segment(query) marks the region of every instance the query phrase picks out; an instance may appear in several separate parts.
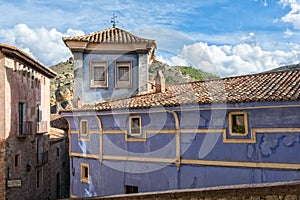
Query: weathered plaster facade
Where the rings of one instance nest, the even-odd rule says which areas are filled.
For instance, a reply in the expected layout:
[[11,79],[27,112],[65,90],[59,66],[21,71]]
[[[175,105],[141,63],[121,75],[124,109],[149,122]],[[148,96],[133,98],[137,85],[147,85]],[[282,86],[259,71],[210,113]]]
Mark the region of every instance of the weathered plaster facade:
[[49,176],[46,176],[48,169],[46,165],[48,161],[50,121],[50,82],[49,78],[55,77],[55,73],[19,49],[8,45],[0,44],[0,78],[2,82],[0,86],[0,95],[1,101],[0,110],[1,114],[0,119],[1,130],[0,139],[5,140],[5,197],[9,199],[41,199],[48,195],[51,186],[47,184]]

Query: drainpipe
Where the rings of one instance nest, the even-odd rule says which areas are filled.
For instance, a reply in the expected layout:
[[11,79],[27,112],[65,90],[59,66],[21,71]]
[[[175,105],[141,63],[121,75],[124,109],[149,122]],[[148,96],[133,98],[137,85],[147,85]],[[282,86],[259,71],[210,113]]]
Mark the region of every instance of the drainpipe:
[[180,171],[181,159],[180,140],[180,130],[179,119],[177,114],[176,111],[168,111],[173,115],[175,123],[175,128],[176,134],[175,132],[176,142],[176,153],[175,164],[177,168],[177,189],[180,189]]

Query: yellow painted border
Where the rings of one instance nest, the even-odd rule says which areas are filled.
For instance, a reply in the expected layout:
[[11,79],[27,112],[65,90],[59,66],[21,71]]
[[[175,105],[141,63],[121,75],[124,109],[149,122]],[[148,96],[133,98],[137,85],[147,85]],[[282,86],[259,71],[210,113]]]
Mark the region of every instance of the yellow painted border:
[[125,130],[103,130],[103,134],[127,134],[127,131]]
[[[229,161],[207,160],[201,160],[185,159],[181,159],[180,164],[191,165],[203,165],[207,166],[234,167],[255,168],[271,168],[276,169],[295,170],[299,170],[300,168],[300,163],[293,164],[287,163],[277,163],[255,162],[241,162]],[[158,163],[162,163],[175,164],[175,166],[177,162],[177,158],[163,158],[141,157],[119,156],[104,155],[102,158],[103,160],[120,161],[141,162]],[[80,154],[72,153],[72,156],[87,158],[99,159],[98,155],[89,156]]]
[[222,128],[223,129],[219,128],[213,128],[211,129],[181,129],[181,133],[184,134],[195,134],[193,133],[200,134],[215,133],[219,134],[220,133],[224,133],[224,130],[226,134],[226,129]]
[[[250,138],[245,138],[241,139],[237,138],[227,138],[226,131],[223,132],[223,142],[226,143],[254,143],[258,142],[256,140],[257,137],[255,136],[259,133],[275,133],[286,132],[291,133],[296,132],[300,132],[300,128],[252,128],[250,132]],[[225,128],[224,130],[226,130]]]
[[[292,108],[299,107],[300,109],[300,104],[298,105],[290,105],[272,106],[262,106],[244,107],[235,108],[231,107],[219,107],[201,108],[185,109],[183,108],[179,110],[178,109],[174,110],[151,110],[151,113],[174,112],[179,111],[181,112],[184,111],[196,111],[215,110],[229,110],[227,111],[234,110],[242,110],[240,109],[246,110],[261,109],[280,108]],[[82,113],[72,112],[68,112],[63,115],[64,116],[73,117],[92,116],[90,115],[94,116],[96,114],[92,114],[84,111],[79,111]],[[123,112],[113,113],[114,114],[118,115],[127,114],[134,114],[134,112],[126,111],[121,111]],[[97,115],[103,116],[108,115],[112,115],[112,113],[97,113]],[[138,112],[138,114],[145,114],[149,113],[149,111],[146,111],[142,112]],[[87,114],[85,114],[81,112],[85,112]]]
[[[90,173],[91,175],[90,170],[89,164],[85,163],[80,163],[80,181],[86,183],[90,184]],[[84,174],[83,169],[83,168],[87,168],[88,170],[88,178],[83,177],[83,172]]]
[[[247,112],[229,112],[228,115],[229,130],[229,134],[233,136],[244,136],[248,135],[248,117]],[[244,117],[245,129],[245,133],[237,133],[233,132],[232,127],[233,114],[234,115],[243,115]]]

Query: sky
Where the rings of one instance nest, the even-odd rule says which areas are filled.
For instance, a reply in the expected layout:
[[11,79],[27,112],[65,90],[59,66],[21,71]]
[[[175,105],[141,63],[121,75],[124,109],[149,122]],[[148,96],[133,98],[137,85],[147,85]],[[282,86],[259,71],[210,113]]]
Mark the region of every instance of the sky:
[[50,0],[0,0],[0,43],[10,44],[24,50],[48,67],[66,60],[72,55],[68,48],[63,44],[62,37],[67,36],[81,35],[106,29],[112,27],[111,18],[114,13],[117,17],[117,27],[130,32],[135,35],[149,39],[155,39],[157,44],[156,56],[157,60],[165,62],[173,66],[181,65],[190,66],[224,77],[258,73],[285,65],[300,63],[300,0],[169,0]]

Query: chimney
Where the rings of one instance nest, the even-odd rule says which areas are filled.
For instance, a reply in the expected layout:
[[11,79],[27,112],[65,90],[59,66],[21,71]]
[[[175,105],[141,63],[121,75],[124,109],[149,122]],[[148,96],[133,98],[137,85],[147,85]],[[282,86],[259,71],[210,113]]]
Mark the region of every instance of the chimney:
[[159,69],[156,76],[155,81],[155,91],[156,93],[160,92],[164,93],[166,90],[165,83],[165,79],[163,74],[161,70]]
[[82,102],[80,97],[79,96],[75,102],[74,108],[75,106],[75,108],[79,108],[82,107]]

